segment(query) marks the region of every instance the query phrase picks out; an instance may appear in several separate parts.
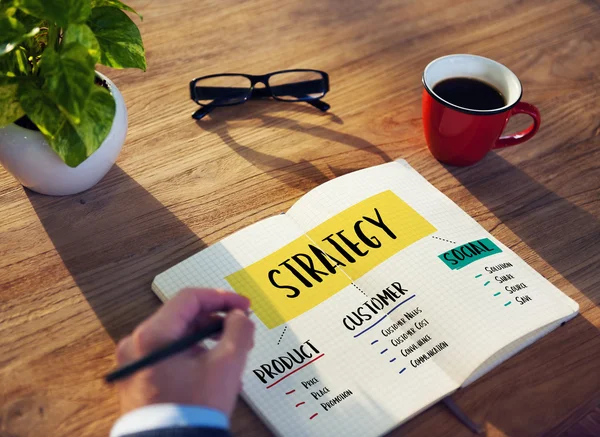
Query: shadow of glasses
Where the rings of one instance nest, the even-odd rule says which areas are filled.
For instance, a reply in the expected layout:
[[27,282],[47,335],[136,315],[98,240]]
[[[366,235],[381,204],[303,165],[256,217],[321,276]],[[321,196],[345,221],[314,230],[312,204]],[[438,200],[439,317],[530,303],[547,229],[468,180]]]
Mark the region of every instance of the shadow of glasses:
[[[305,122],[289,117],[290,113],[299,115],[310,114],[315,117],[325,118],[336,124],[343,125],[343,120],[331,112],[321,113],[310,107],[299,102],[291,104],[277,101],[264,101],[249,101],[242,105],[221,108],[217,108],[205,119],[196,121],[197,125],[207,131],[219,136],[222,141],[234,151],[250,163],[271,176],[276,178],[290,187],[298,190],[307,191],[331,179],[311,162],[304,159],[297,161],[271,155],[241,144],[231,133],[238,128],[232,122],[259,121],[260,125],[252,127],[270,128],[301,133],[361,150],[376,155],[382,162],[389,162],[393,159],[373,144],[359,137],[350,134],[339,132],[328,127]],[[329,166],[330,170],[337,176],[349,172]]]

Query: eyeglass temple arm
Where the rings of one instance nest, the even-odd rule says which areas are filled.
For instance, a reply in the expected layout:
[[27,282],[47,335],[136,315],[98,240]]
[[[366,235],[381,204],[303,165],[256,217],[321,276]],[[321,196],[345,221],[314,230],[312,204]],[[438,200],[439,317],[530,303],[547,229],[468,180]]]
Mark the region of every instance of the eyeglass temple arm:
[[192,118],[197,119],[195,120],[200,120],[210,113],[214,108],[214,106],[209,105],[201,107],[192,114]]
[[207,105],[203,106],[196,111],[192,114],[192,117],[197,120],[200,120],[207,115],[216,107],[218,107],[221,99],[215,99],[212,103]]
[[[210,105],[208,105],[200,108],[193,113],[192,117],[197,120],[200,120],[210,113],[215,107]],[[330,105],[325,102],[321,100],[309,100],[305,102],[320,110],[324,113],[330,109]]]
[[[323,93],[323,84],[321,80],[315,80],[313,81],[308,81],[282,85],[271,87],[272,94],[279,95],[291,95],[300,98],[310,97],[309,94]],[[325,112],[330,109],[330,105],[319,98],[311,100],[305,100],[305,102],[322,111]],[[271,96],[271,95],[266,88],[255,88],[251,97],[258,99]]]
[[[330,109],[330,105],[320,99],[315,99],[311,100],[305,100],[303,101],[324,112]],[[264,88],[254,90],[250,98],[253,99],[259,99],[271,97],[271,94]],[[288,91],[285,95],[293,95],[299,98],[305,98],[309,95],[299,92],[292,93]]]
[[324,112],[328,111],[330,109],[330,105],[325,102],[324,101],[319,99],[320,100],[308,100],[305,102],[320,110]]
[[[323,92],[321,81],[316,80],[276,86],[271,88],[272,94],[283,96],[294,96],[301,99],[310,97],[310,94],[319,94]],[[330,105],[318,98],[303,101],[310,104],[314,107],[324,112],[330,109]],[[271,95],[266,88],[255,88],[250,98],[255,99],[270,97]]]

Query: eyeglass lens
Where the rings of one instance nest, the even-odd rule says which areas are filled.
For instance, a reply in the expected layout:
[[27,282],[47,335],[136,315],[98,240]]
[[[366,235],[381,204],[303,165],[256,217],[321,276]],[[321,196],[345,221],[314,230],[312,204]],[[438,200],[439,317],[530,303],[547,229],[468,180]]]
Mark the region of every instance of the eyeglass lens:
[[251,83],[250,79],[244,76],[230,75],[219,76],[204,78],[197,81],[195,85],[195,91],[196,101],[203,105],[207,105],[211,104],[224,106],[236,104],[244,101],[251,95]]
[[268,81],[273,96],[279,100],[292,101],[315,99],[323,97],[326,91],[326,85],[325,80],[322,74],[318,72],[308,71],[292,71],[273,74]]

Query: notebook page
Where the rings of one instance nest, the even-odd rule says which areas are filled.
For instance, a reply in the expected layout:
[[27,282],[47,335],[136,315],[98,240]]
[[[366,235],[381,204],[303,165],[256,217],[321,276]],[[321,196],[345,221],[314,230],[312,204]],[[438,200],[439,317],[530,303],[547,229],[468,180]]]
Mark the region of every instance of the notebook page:
[[[371,353],[377,346],[358,343],[337,320],[337,307],[358,305],[360,301],[350,284],[329,299],[284,323],[277,322],[285,313],[278,314],[277,308],[261,308],[261,296],[251,296],[254,313],[250,316],[256,325],[254,349],[250,352],[243,378],[243,396],[276,434],[288,436],[301,435],[323,435],[368,436],[382,435],[459,387],[438,367],[431,366],[424,371],[422,380],[403,381],[398,369],[386,365],[387,357]],[[221,288],[232,288],[243,292],[253,288],[252,279],[238,273],[258,262],[274,260],[275,267],[284,259],[278,259],[277,250],[292,244],[299,244],[304,247],[311,242],[289,218],[283,215],[267,219],[235,233],[156,277],[153,288],[162,299],[172,298],[180,289],[190,286],[203,286]],[[256,314],[266,314],[273,326],[267,326]]]
[[[382,300],[376,295],[398,283],[412,300],[363,335],[364,342],[376,341],[388,345],[386,354],[405,369],[407,377],[420,378],[421,372],[429,366],[441,366],[459,385],[480,365],[499,350],[541,327],[574,314],[578,305],[554,287],[505,246],[494,238],[450,200],[431,185],[403,160],[367,169],[340,177],[314,189],[297,202],[287,214],[311,235],[311,229],[367,198],[375,198],[390,190],[433,226],[433,230],[424,237],[421,233],[412,244],[392,256],[383,249],[369,247],[351,228],[344,231],[353,243],[359,242],[358,251],[371,250],[363,259],[380,257],[379,264],[367,273],[351,264],[342,268],[352,277],[358,293],[365,301]],[[468,244],[465,252],[475,260],[457,253],[465,259],[459,262],[449,251]],[[319,242],[326,252],[335,251],[329,241],[337,236]],[[398,234],[415,232],[412,225],[398,230]],[[365,209],[365,216],[373,218],[375,213],[371,204],[371,210]],[[379,230],[372,227],[370,235],[385,235]],[[340,314],[346,314],[356,308],[340,308]],[[384,209],[389,199],[378,205]],[[392,221],[394,212],[387,212]]]
[[[285,215],[277,215],[263,220],[241,230],[179,263],[175,266],[156,276],[152,284],[152,289],[162,301],[168,300],[184,288],[193,287],[209,287],[221,289],[230,289],[231,287],[224,278],[228,275],[241,269],[243,265],[250,264],[257,256],[266,255],[278,249],[287,242],[301,236],[303,232]],[[276,238],[269,238],[270,234],[278,236]]]

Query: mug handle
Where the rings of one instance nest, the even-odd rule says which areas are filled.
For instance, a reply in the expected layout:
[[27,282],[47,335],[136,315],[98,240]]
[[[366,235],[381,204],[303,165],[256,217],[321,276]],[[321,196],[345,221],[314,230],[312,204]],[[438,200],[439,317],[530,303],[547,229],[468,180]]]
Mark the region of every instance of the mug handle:
[[519,144],[531,139],[537,132],[541,123],[541,118],[539,110],[533,105],[524,102],[520,102],[512,108],[510,116],[518,114],[527,114],[533,119],[533,123],[529,127],[522,131],[509,135],[500,137],[493,148],[494,149],[502,148]]

